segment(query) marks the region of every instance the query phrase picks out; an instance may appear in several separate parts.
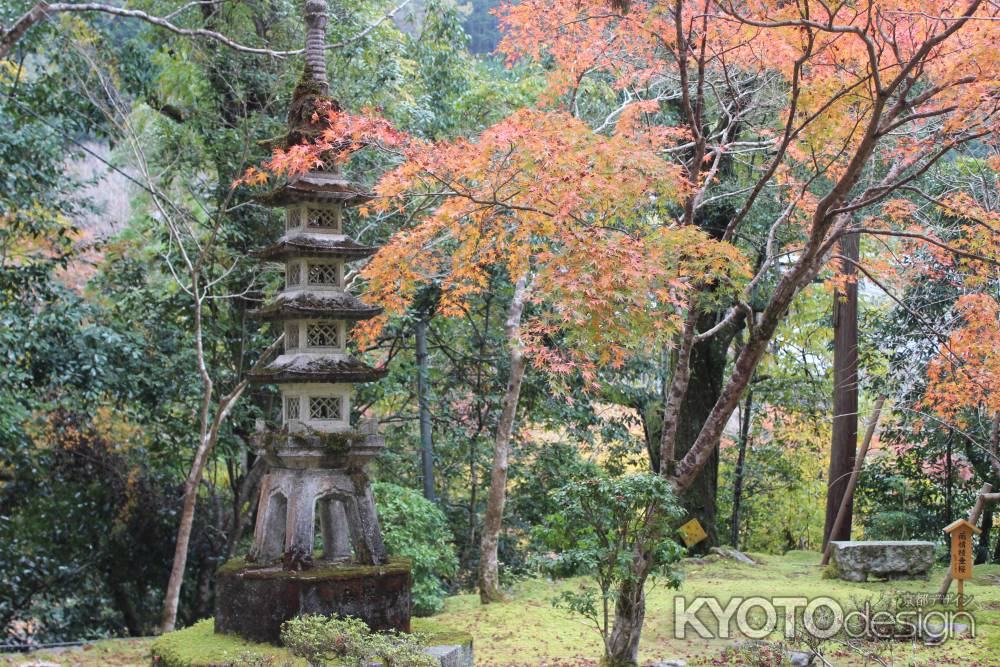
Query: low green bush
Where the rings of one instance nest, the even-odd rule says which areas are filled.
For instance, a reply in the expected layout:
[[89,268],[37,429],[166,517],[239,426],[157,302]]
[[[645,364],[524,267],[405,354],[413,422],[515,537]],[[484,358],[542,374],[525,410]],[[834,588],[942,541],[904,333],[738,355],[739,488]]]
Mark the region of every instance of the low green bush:
[[448,592],[445,583],[453,579],[457,573],[458,561],[445,515],[439,507],[424,498],[419,492],[390,483],[380,482],[373,485],[384,539],[388,552],[395,557],[405,557],[411,561],[414,584],[412,592],[413,611],[418,616],[428,616],[440,611]]
[[294,654],[304,658],[312,665],[326,665],[335,664],[356,667],[366,667],[373,663],[379,663],[385,667],[437,667],[437,661],[427,653],[417,637],[395,633],[372,633],[362,621],[349,617],[309,615],[294,619],[283,624],[281,634],[283,645]]

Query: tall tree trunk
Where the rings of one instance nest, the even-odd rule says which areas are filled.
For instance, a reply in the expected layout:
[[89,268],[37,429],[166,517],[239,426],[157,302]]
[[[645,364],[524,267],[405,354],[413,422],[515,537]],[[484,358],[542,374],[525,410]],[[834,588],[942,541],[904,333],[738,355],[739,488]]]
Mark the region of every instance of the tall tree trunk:
[[623,583],[619,588],[615,608],[614,624],[609,635],[607,645],[607,659],[602,667],[630,667],[638,664],[638,649],[646,611],[644,585],[652,564],[652,557],[640,547],[634,556],[633,568],[637,578]]
[[[713,338],[693,345],[690,363],[691,374],[688,389],[682,402],[676,437],[676,454],[678,459],[683,457],[692,447],[721,393],[728,360],[728,350],[738,329],[736,325],[718,332]],[[705,465],[688,488],[681,493],[680,502],[690,516],[699,520],[709,537],[695,548],[705,550],[719,544],[717,509],[719,454],[717,445]],[[698,323],[698,332],[709,330],[718,322],[718,314],[707,313],[702,315]]]
[[[645,409],[642,416],[651,468],[655,472],[669,476],[662,468],[661,457],[664,450],[673,453],[675,462],[689,450],[712,408],[719,397],[726,368],[728,351],[739,325],[735,322],[708,340],[693,344],[688,356],[689,374],[685,382],[686,388],[675,416],[673,447],[664,448],[661,417],[671,405],[669,397],[673,387],[673,380],[667,383],[664,399],[664,410]],[[710,537],[700,547],[705,549],[718,544],[717,515],[716,509],[719,453],[715,452],[689,488],[684,490],[680,498],[682,506],[703,525]],[[718,316],[714,313],[704,313],[698,319],[696,332],[706,331],[717,324]]]
[[429,392],[428,369],[427,334],[428,321],[424,317],[420,317],[415,324],[416,356],[418,369],[417,378],[417,386],[421,450],[422,480],[424,497],[431,501],[436,501],[433,462],[433,449],[431,423],[428,392]]
[[190,538],[192,533],[198,491],[203,471],[211,449],[207,438],[203,437],[201,441],[184,486],[181,514],[173,560],[165,597],[161,633],[171,632],[175,627],[179,603],[180,592],[186,568]]
[[517,281],[505,325],[505,331],[509,350],[510,372],[494,443],[494,458],[481,541],[479,588],[481,603],[486,604],[503,599],[499,584],[498,563],[498,543],[506,497],[506,487],[511,438],[525,367],[524,353],[520,327],[524,304],[528,287],[527,277],[523,276]]
[[748,445],[753,395],[752,386],[748,391],[742,411],[741,418],[738,457],[734,476],[730,542],[734,549],[739,549],[740,516],[742,500],[745,462]]
[[947,437],[946,448],[946,494],[945,521],[946,525],[952,523],[953,519],[953,438],[950,432]]
[[[842,262],[841,273],[848,281],[834,294],[834,365],[833,422],[824,531],[824,544],[831,540],[850,540],[853,511],[850,507],[836,535],[831,534],[855,460],[857,449],[858,419],[858,307],[857,268],[853,262]],[[858,234],[847,234],[840,240],[840,253],[856,263],[860,257]]]

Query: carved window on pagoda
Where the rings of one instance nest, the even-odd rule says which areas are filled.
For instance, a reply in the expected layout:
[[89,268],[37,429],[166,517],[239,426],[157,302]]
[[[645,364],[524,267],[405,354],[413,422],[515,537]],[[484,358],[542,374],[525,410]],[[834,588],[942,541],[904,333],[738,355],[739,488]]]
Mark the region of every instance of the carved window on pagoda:
[[332,150],[321,155],[319,164],[312,170],[315,171],[334,174],[339,171],[340,163],[338,160],[338,154]]
[[286,286],[288,287],[301,284],[301,265],[293,262],[286,265]]
[[298,324],[287,324],[285,328],[285,335],[284,346],[286,351],[300,348],[299,347],[299,328]]
[[301,226],[301,210],[298,208],[289,208],[286,213],[286,230],[290,230]]
[[340,224],[340,211],[336,208],[306,208],[307,224],[308,229],[320,229],[338,231]]
[[316,322],[307,325],[307,340],[306,342],[308,347],[340,347],[339,325],[335,322]]
[[285,416],[286,421],[296,420],[300,419],[300,397],[296,396],[286,396],[284,400]]
[[335,396],[314,396],[309,398],[309,417],[313,420],[342,420],[342,398]]
[[309,285],[339,286],[340,282],[338,274],[339,273],[337,264],[318,264],[310,263],[308,266],[308,281]]

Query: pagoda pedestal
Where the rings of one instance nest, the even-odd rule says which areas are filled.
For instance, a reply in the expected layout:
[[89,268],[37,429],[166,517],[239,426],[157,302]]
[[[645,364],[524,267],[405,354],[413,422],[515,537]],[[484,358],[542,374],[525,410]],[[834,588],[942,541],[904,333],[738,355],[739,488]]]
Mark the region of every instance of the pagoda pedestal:
[[216,593],[215,631],[240,636],[251,641],[279,643],[281,624],[303,614],[341,615],[360,618],[374,631],[392,630],[409,633],[412,579],[409,561],[393,561],[377,566],[317,561],[307,570],[285,570],[281,564],[259,565],[237,559],[224,565],[217,574]]
[[356,431],[331,433],[258,430],[255,440],[260,452],[269,459],[270,471],[262,480],[253,544],[247,558],[230,561],[217,572],[215,632],[236,634],[250,640],[279,643],[281,624],[303,614],[344,615],[360,618],[374,631],[410,632],[412,574],[409,561],[387,559],[365,464],[385,445],[374,420],[362,422]]

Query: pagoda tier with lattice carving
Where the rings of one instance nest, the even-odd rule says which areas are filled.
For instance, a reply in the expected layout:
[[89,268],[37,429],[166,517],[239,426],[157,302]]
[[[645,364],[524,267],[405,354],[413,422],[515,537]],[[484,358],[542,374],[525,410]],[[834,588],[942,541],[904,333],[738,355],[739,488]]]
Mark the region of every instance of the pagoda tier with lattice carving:
[[[307,430],[336,432],[348,430],[353,383],[374,381],[384,376],[386,371],[370,366],[352,357],[347,350],[347,339],[350,322],[372,318],[381,312],[380,308],[368,305],[350,292],[346,283],[347,264],[373,254],[375,249],[359,244],[343,232],[343,203],[333,203],[325,196],[299,198],[286,211],[286,232],[278,242],[256,253],[262,260],[282,260],[284,267],[283,289],[272,299],[251,314],[263,320],[282,324],[284,336],[284,353],[248,378],[253,382],[278,384],[282,394],[283,425],[288,432]],[[332,193],[342,192],[346,180],[323,177],[322,181]]]

